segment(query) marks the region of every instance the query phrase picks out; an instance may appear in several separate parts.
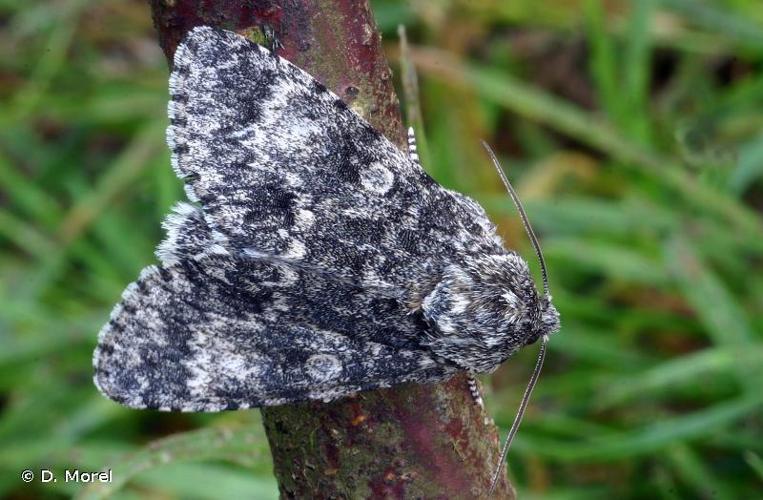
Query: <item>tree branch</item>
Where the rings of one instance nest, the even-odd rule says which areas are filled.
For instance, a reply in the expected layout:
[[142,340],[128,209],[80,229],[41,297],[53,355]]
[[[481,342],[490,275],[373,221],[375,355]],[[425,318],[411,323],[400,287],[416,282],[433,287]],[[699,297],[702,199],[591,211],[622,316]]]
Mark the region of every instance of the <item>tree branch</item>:
[[[327,404],[315,402],[262,409],[282,498],[355,498],[362,497],[471,498],[485,495],[498,457],[498,437],[496,429],[470,396],[465,376],[459,375],[444,383],[423,385],[411,384],[384,390],[370,391]],[[405,135],[388,65],[381,49],[380,37],[367,2],[354,0],[286,0],[282,1],[202,0],[150,0],[161,47],[170,62],[177,46],[185,33],[195,26],[205,24],[230,29],[262,42],[262,32],[273,33],[281,46],[279,54],[311,73],[390,139],[403,148]],[[497,498],[514,496],[509,483],[502,478],[495,493]]]

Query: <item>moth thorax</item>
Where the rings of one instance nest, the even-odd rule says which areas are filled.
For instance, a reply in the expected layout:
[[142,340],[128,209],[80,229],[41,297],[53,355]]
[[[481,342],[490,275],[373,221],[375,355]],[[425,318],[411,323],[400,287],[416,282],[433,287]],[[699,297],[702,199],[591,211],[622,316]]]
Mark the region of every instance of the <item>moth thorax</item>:
[[544,319],[552,320],[542,314],[549,307],[536,290],[526,262],[513,252],[504,254],[470,257],[447,267],[435,287],[424,299],[422,306],[425,317],[436,332],[428,345],[434,352],[466,370],[477,372],[490,372],[521,347],[536,340],[542,333]]

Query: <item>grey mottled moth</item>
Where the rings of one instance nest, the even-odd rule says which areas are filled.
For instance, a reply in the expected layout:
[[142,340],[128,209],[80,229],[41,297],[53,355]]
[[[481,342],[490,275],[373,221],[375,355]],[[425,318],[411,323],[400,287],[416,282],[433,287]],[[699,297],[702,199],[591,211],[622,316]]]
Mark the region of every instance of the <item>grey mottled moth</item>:
[[190,32],[176,51],[170,82],[168,142],[175,172],[184,180],[189,203],[179,203],[164,223],[168,235],[156,251],[161,264],[145,268],[136,282],[129,285],[100,333],[94,356],[95,384],[107,397],[132,408],[186,411],[213,411],[276,405],[313,399],[327,401],[357,392],[408,382],[426,383],[442,380],[460,371],[490,373],[518,349],[559,330],[559,318],[544,281],[544,292],[537,291],[526,262],[515,251],[507,250],[481,207],[472,199],[439,186],[421,167],[414,152],[403,153],[318,81],[284,59],[234,33],[203,26]]

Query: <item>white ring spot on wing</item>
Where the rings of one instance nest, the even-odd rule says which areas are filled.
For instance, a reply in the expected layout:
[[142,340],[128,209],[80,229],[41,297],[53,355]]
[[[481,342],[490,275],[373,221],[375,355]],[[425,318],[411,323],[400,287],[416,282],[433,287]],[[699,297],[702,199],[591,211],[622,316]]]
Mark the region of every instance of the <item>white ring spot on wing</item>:
[[310,378],[317,382],[326,382],[339,377],[342,370],[342,365],[338,358],[334,356],[326,354],[315,354],[307,359],[305,366],[305,371]]
[[392,188],[394,181],[394,174],[380,163],[373,163],[368,168],[361,170],[360,175],[361,184],[365,190],[380,194],[384,194]]

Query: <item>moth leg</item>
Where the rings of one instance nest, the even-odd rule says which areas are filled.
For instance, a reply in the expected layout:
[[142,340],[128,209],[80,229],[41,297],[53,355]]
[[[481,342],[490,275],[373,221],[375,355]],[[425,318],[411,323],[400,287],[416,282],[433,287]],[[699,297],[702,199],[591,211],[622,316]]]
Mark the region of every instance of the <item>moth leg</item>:
[[265,44],[270,51],[275,55],[278,50],[284,47],[278,38],[274,28],[271,25],[265,24],[260,27],[265,40]]
[[473,375],[469,374],[467,380],[468,386],[472,397],[476,404],[480,405],[480,408],[484,409],[484,403],[482,398],[477,380],[475,379]]
[[417,152],[417,148],[414,128],[409,126],[408,131],[408,150],[410,159],[417,164],[421,163],[420,162],[419,157]]

